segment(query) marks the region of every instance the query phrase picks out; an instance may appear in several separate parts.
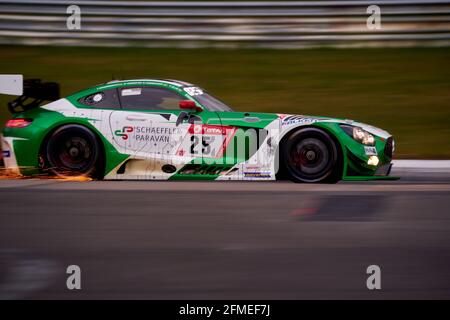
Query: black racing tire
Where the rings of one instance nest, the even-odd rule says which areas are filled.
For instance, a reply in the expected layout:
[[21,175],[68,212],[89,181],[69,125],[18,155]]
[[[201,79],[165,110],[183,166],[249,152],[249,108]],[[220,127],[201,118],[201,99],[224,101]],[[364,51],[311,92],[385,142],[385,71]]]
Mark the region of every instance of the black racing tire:
[[307,127],[294,132],[285,139],[281,147],[281,162],[285,173],[289,179],[295,182],[314,183],[335,183],[339,181],[341,177],[341,158],[339,150],[334,140],[328,133],[317,128]]
[[43,152],[45,156],[47,170],[53,174],[62,177],[85,176],[95,178],[99,178],[99,167],[102,157],[101,146],[96,136],[92,131],[85,127],[80,125],[71,124],[62,126],[55,130],[46,141]]

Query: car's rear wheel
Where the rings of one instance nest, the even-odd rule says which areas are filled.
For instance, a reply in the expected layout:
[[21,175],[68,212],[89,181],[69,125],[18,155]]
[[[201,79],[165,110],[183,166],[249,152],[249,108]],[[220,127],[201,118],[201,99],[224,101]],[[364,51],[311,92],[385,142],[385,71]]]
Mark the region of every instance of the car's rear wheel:
[[100,145],[95,134],[90,130],[83,126],[79,125],[67,125],[59,128],[52,133],[47,142],[44,153],[46,160],[48,170],[53,174],[64,177],[71,177],[81,175],[91,177],[98,177],[98,167],[102,156]]
[[290,135],[284,142],[282,146],[282,162],[289,178],[295,182],[322,183],[336,183],[340,178],[340,155],[336,144],[328,133],[316,128],[305,128],[297,131]]

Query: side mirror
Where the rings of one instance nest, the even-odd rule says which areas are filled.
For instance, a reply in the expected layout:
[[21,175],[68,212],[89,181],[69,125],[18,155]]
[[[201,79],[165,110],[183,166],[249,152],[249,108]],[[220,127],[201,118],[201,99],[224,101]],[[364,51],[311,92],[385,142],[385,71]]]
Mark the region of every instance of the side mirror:
[[194,101],[190,100],[182,100],[180,101],[179,102],[179,108],[185,110],[192,112],[198,111],[202,111],[202,108],[198,107]]

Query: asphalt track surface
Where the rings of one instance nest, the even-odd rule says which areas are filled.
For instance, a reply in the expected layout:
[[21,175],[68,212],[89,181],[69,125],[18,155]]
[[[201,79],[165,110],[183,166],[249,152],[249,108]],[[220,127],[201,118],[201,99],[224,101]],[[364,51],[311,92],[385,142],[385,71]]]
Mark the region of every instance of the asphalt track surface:
[[[99,182],[73,182],[53,180],[0,180],[0,299],[83,299],[339,299],[450,298],[450,172],[429,173],[405,171],[400,181],[348,183],[333,185],[309,185],[286,182],[263,183],[213,182],[139,182],[135,181]],[[80,266],[82,290],[69,291],[66,287],[66,267],[74,264]],[[368,290],[366,286],[366,267],[377,264],[381,269],[381,290]]]

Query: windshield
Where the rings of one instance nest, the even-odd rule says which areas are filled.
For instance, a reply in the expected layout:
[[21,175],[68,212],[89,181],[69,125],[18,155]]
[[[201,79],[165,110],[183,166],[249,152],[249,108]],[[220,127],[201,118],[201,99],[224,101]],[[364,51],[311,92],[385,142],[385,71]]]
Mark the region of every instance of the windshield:
[[208,110],[210,111],[221,112],[233,112],[233,110],[228,106],[224,103],[208,93],[202,89],[201,89],[197,87],[187,87],[183,89]]

